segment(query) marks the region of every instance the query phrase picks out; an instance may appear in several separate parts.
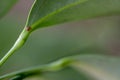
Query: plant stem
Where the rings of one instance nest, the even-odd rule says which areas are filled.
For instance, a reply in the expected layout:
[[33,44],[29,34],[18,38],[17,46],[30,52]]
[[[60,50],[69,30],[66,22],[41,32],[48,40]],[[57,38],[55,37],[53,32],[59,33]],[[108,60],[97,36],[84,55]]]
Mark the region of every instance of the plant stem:
[[32,30],[28,30],[28,27],[25,27],[22,32],[13,46],[5,55],[0,61],[0,67],[4,64],[9,57],[17,50],[23,46],[26,41],[26,40],[28,37],[31,31]]

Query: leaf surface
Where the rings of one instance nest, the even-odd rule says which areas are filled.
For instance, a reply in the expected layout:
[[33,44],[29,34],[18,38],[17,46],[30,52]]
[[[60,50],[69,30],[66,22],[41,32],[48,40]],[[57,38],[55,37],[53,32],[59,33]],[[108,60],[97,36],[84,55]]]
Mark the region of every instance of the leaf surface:
[[120,14],[120,4],[119,6],[120,0],[51,0],[53,1],[49,0],[36,0],[33,6],[29,15],[29,17],[26,25],[29,26],[30,26],[34,29],[36,29],[42,27],[49,26],[62,23],[76,20],[81,20],[97,17],[101,16],[116,15]]
[[79,56],[75,57],[75,61],[76,60],[72,65],[74,68],[81,72],[81,71],[86,74],[93,77],[94,79],[95,80],[119,80],[120,78],[120,62],[119,64],[120,60],[119,57],[104,56],[100,55],[81,55],[83,56]]

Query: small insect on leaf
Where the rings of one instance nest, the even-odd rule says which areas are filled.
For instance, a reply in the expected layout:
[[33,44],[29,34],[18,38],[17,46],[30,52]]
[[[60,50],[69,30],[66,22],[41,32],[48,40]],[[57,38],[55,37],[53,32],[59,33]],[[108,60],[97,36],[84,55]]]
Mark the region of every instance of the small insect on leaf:
[[27,27],[26,30],[29,31],[31,30],[31,27]]

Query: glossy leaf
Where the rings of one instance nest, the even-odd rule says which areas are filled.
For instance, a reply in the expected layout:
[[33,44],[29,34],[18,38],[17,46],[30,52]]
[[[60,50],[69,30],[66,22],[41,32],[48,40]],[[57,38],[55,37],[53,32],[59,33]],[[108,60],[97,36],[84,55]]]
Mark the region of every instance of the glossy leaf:
[[34,5],[33,8],[32,8],[28,19],[27,26],[31,26],[34,29],[42,27],[49,26],[61,23],[68,22],[68,21],[81,20],[85,19],[92,18],[100,16],[115,15],[116,15],[120,14],[120,10],[119,6],[120,8],[119,2],[120,4],[120,0],[51,0],[53,1],[49,0],[36,0]]
[[120,62],[119,64],[120,60],[119,57],[104,56],[103,54],[103,56],[97,55],[81,55],[83,56],[78,56],[74,59],[76,60],[74,64],[73,62],[73,67],[79,71],[81,72],[81,71],[86,74],[93,77],[94,79],[91,80],[119,80],[120,78]]
[[0,18],[2,18],[11,8],[17,1],[18,0],[1,0],[0,3]]

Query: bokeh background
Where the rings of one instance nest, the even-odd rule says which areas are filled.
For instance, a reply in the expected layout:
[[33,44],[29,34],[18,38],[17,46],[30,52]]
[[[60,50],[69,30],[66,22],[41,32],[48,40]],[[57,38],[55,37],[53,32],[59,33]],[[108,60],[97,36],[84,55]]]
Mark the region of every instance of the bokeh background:
[[[40,65],[49,63],[59,59],[63,57],[79,54],[83,55],[84,54],[105,54],[109,55],[118,56],[120,55],[120,26],[120,16],[115,15],[117,16],[100,17],[88,20],[74,22],[63,24],[57,25],[50,27],[43,28],[35,31],[31,34],[25,45],[18,51],[1,67],[0,71],[0,75],[1,75],[19,70],[26,68]],[[16,4],[5,17],[0,20],[0,58],[2,58],[5,54],[11,47],[16,40],[19,35],[24,27],[27,17],[30,8],[34,0],[19,0]],[[49,80],[88,80],[85,75],[74,70],[70,68],[65,69],[56,73],[58,74],[54,73],[47,74],[44,76],[49,77]]]

